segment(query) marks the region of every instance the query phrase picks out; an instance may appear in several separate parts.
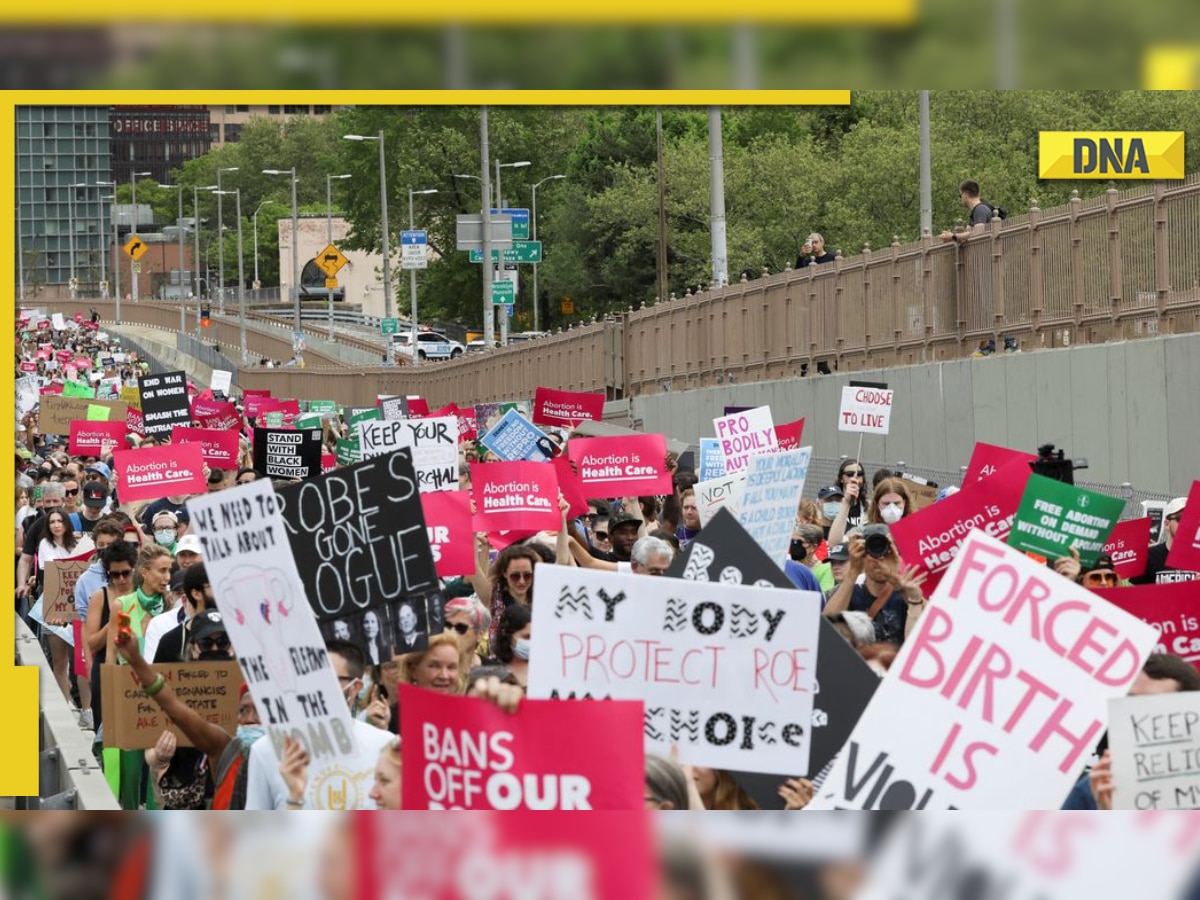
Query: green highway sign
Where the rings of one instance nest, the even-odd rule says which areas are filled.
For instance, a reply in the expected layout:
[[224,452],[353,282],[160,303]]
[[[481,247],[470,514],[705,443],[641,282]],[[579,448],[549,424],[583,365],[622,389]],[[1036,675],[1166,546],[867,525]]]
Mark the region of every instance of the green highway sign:
[[513,304],[515,297],[515,286],[513,282],[509,281],[492,281],[492,301],[494,305]]
[[394,318],[383,318],[381,321],[381,331],[383,335],[396,334],[399,330],[399,326],[398,319]]
[[[542,241],[514,240],[511,247],[503,250],[503,263],[542,263]],[[470,263],[482,263],[482,250],[470,250]],[[491,252],[493,262],[501,261],[499,249],[493,248]]]

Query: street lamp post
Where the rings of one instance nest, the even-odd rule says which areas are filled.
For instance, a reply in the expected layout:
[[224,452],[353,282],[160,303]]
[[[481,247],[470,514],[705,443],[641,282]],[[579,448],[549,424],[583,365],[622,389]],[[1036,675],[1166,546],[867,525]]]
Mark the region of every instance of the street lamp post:
[[[531,165],[531,161],[522,161],[510,163],[503,163],[497,158],[495,162],[495,204],[498,215],[503,208],[503,196],[501,188],[501,168],[523,168]],[[501,344],[507,347],[509,331],[509,318],[507,306],[502,306],[500,315],[501,337]],[[493,281],[498,280],[497,276],[503,271],[503,254],[501,251],[494,270]]]
[[[106,300],[108,296],[107,285],[107,259],[109,254],[107,238],[108,230],[104,213],[104,204],[106,200],[115,201],[115,195],[97,195],[100,209],[100,237],[102,245],[101,260],[101,298]],[[115,182],[98,181],[93,183],[93,187],[111,187],[115,189]]]
[[[546,177],[532,186],[531,217],[531,239],[537,242],[537,206],[536,199],[538,187],[548,182],[567,178],[563,173]],[[538,263],[534,262],[533,267],[533,282],[532,297],[534,331],[540,331],[540,301],[538,291]]]
[[274,200],[268,199],[262,201],[256,209],[252,217],[253,244],[254,260],[254,280],[253,284],[255,291],[259,290],[261,284],[259,276],[258,255],[257,226],[257,216],[262,207],[269,204],[275,204]]
[[194,287],[197,304],[197,323],[199,323],[200,317],[199,311],[202,300],[199,271],[200,240],[199,235],[199,224],[200,220],[198,202],[199,191],[209,192],[218,189],[217,185],[193,186],[194,198],[194,214],[195,224],[193,253],[194,251],[194,266],[195,272]]
[[184,236],[186,229],[183,223],[183,186],[160,183],[158,187],[177,190],[178,207],[177,216],[178,242],[178,258],[179,276],[178,281],[181,312],[181,331],[184,330],[184,315],[183,310],[186,304],[184,271],[185,272]]
[[294,352],[298,354],[298,347],[297,343],[302,335],[301,307],[300,302],[300,278],[298,220],[297,184],[296,169],[293,167],[287,170],[275,169],[262,170],[264,174],[273,175],[289,175],[291,180],[292,228],[291,242],[292,246],[293,280],[291,288],[294,305],[294,333],[293,338]]
[[246,335],[244,262],[242,232],[242,221],[240,211],[240,188],[229,191],[216,191],[218,196],[231,194],[235,196],[237,223],[238,284],[239,318],[239,337],[241,360],[243,366],[247,361],[247,348]]
[[[332,214],[331,183],[333,179],[342,180],[352,178],[351,174],[342,174],[336,175],[326,174],[327,188],[327,244],[331,245],[333,241],[332,228]],[[334,317],[333,292],[332,288],[327,288],[328,296],[328,339],[332,342],[334,338]]]
[[[378,141],[379,147],[381,226],[383,260],[382,263],[383,269],[385,317],[390,318],[392,314],[392,300],[390,274],[390,256],[387,205],[386,164],[384,130],[380,129],[377,136],[367,136],[354,134],[344,135],[344,139],[355,141]],[[389,344],[389,357],[392,350]],[[413,353],[417,352],[414,346]]]
[[[418,346],[418,309],[416,284],[417,280],[417,272],[415,268],[410,270],[411,331],[412,364],[416,365],[419,359]],[[413,198],[417,195],[426,195],[438,193],[437,189],[414,190],[410,188],[408,192],[409,212],[409,230],[415,230],[414,207]]]
[[[220,191],[222,190],[221,177],[223,172],[239,172],[239,167],[217,167],[217,192],[218,204],[217,212],[218,228],[218,236],[223,233],[223,211]],[[219,308],[221,315],[225,313],[224,300],[224,289],[223,240],[218,244]]]
[[[135,172],[131,174],[131,185],[132,189],[131,200],[132,211],[131,220],[131,234],[135,237],[138,233],[138,220],[136,194],[136,183],[138,177],[148,177],[153,173],[148,172]],[[137,303],[139,299],[138,282],[138,264],[131,261],[131,292],[133,301]]]

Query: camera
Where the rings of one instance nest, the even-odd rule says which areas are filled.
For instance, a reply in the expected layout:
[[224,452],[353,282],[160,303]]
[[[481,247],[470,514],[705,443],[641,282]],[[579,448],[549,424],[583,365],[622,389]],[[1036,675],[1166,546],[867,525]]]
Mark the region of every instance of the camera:
[[891,553],[891,545],[888,527],[884,525],[867,525],[862,532],[866,554],[874,558],[881,559],[888,557]]

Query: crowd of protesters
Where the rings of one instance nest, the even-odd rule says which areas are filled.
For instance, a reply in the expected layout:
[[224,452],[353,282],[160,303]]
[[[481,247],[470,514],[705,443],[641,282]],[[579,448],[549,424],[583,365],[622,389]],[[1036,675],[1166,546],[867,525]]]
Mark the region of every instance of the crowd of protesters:
[[[69,382],[132,388],[144,367],[96,322],[61,322],[61,329],[27,316],[17,324],[17,377],[38,390],[16,396],[16,608],[44,637],[59,690],[79,711],[81,727],[94,732],[107,779],[125,809],[307,809],[308,757],[302,745],[288,741],[280,756],[270,744],[248,686],[241,688],[236,733],[231,734],[188,708],[151,664],[236,659],[186,506],[188,496],[170,496],[146,503],[123,503],[111,452],[71,456],[66,435],[43,432],[36,398]],[[445,582],[444,630],[417,653],[379,642],[367,633],[356,643],[347,631],[328,641],[326,651],[355,723],[355,739],[374,759],[361,806],[401,808],[398,684],[410,684],[437,694],[478,696],[510,711],[518,708],[529,677],[533,588],[542,566],[573,566],[663,578],[679,554],[703,533],[695,487],[698,478],[672,454],[667,460],[675,489],[670,495],[592,500],[585,515],[568,520],[566,501],[561,502],[562,527],[495,551],[486,534],[477,535],[475,573]],[[800,504],[784,570],[793,584],[823,597],[823,615],[882,677],[927,608],[922,573],[902,560],[889,528],[917,511],[906,481],[890,471],[869,472],[859,460],[845,459],[833,483]],[[149,751],[104,749],[99,667],[116,662],[129,667],[145,692],[189,740],[186,748],[167,730]],[[755,802],[729,773],[647,757],[645,804],[654,809],[755,809]],[[61,613],[49,616],[43,605],[47,564],[81,557],[90,563],[74,586],[75,630]],[[1200,675],[1178,658],[1155,654],[1134,690],[1200,690]],[[1152,548],[1142,583],[1198,577],[1168,569],[1166,559],[1188,500],[1178,497],[1166,507],[1161,542]],[[1074,554],[1051,563],[1056,572],[1088,588],[1113,587],[1121,583],[1107,555],[1085,568]],[[239,467],[207,472],[208,492],[232,489],[258,479],[248,441],[242,440]],[[1105,757],[1072,795],[1072,804],[1096,807],[1112,803]],[[802,809],[813,796],[814,782],[782,773],[778,791],[786,809]],[[331,453],[350,427],[337,415],[323,422],[324,444]],[[476,448],[463,445],[460,487],[466,487]],[[76,674],[71,663],[76,639],[90,677]],[[127,448],[161,443],[130,431]],[[548,452],[560,453],[570,430],[563,430]]]

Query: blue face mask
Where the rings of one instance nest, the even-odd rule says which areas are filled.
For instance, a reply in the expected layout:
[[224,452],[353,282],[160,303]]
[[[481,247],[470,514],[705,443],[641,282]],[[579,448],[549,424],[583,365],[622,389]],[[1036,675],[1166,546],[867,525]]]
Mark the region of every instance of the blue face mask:
[[526,639],[517,638],[514,642],[513,651],[514,656],[519,659],[526,660],[530,659],[530,652],[531,642]]
[[258,725],[242,725],[237,727],[236,734],[237,738],[246,746],[250,746],[265,735],[265,730],[264,726]]

